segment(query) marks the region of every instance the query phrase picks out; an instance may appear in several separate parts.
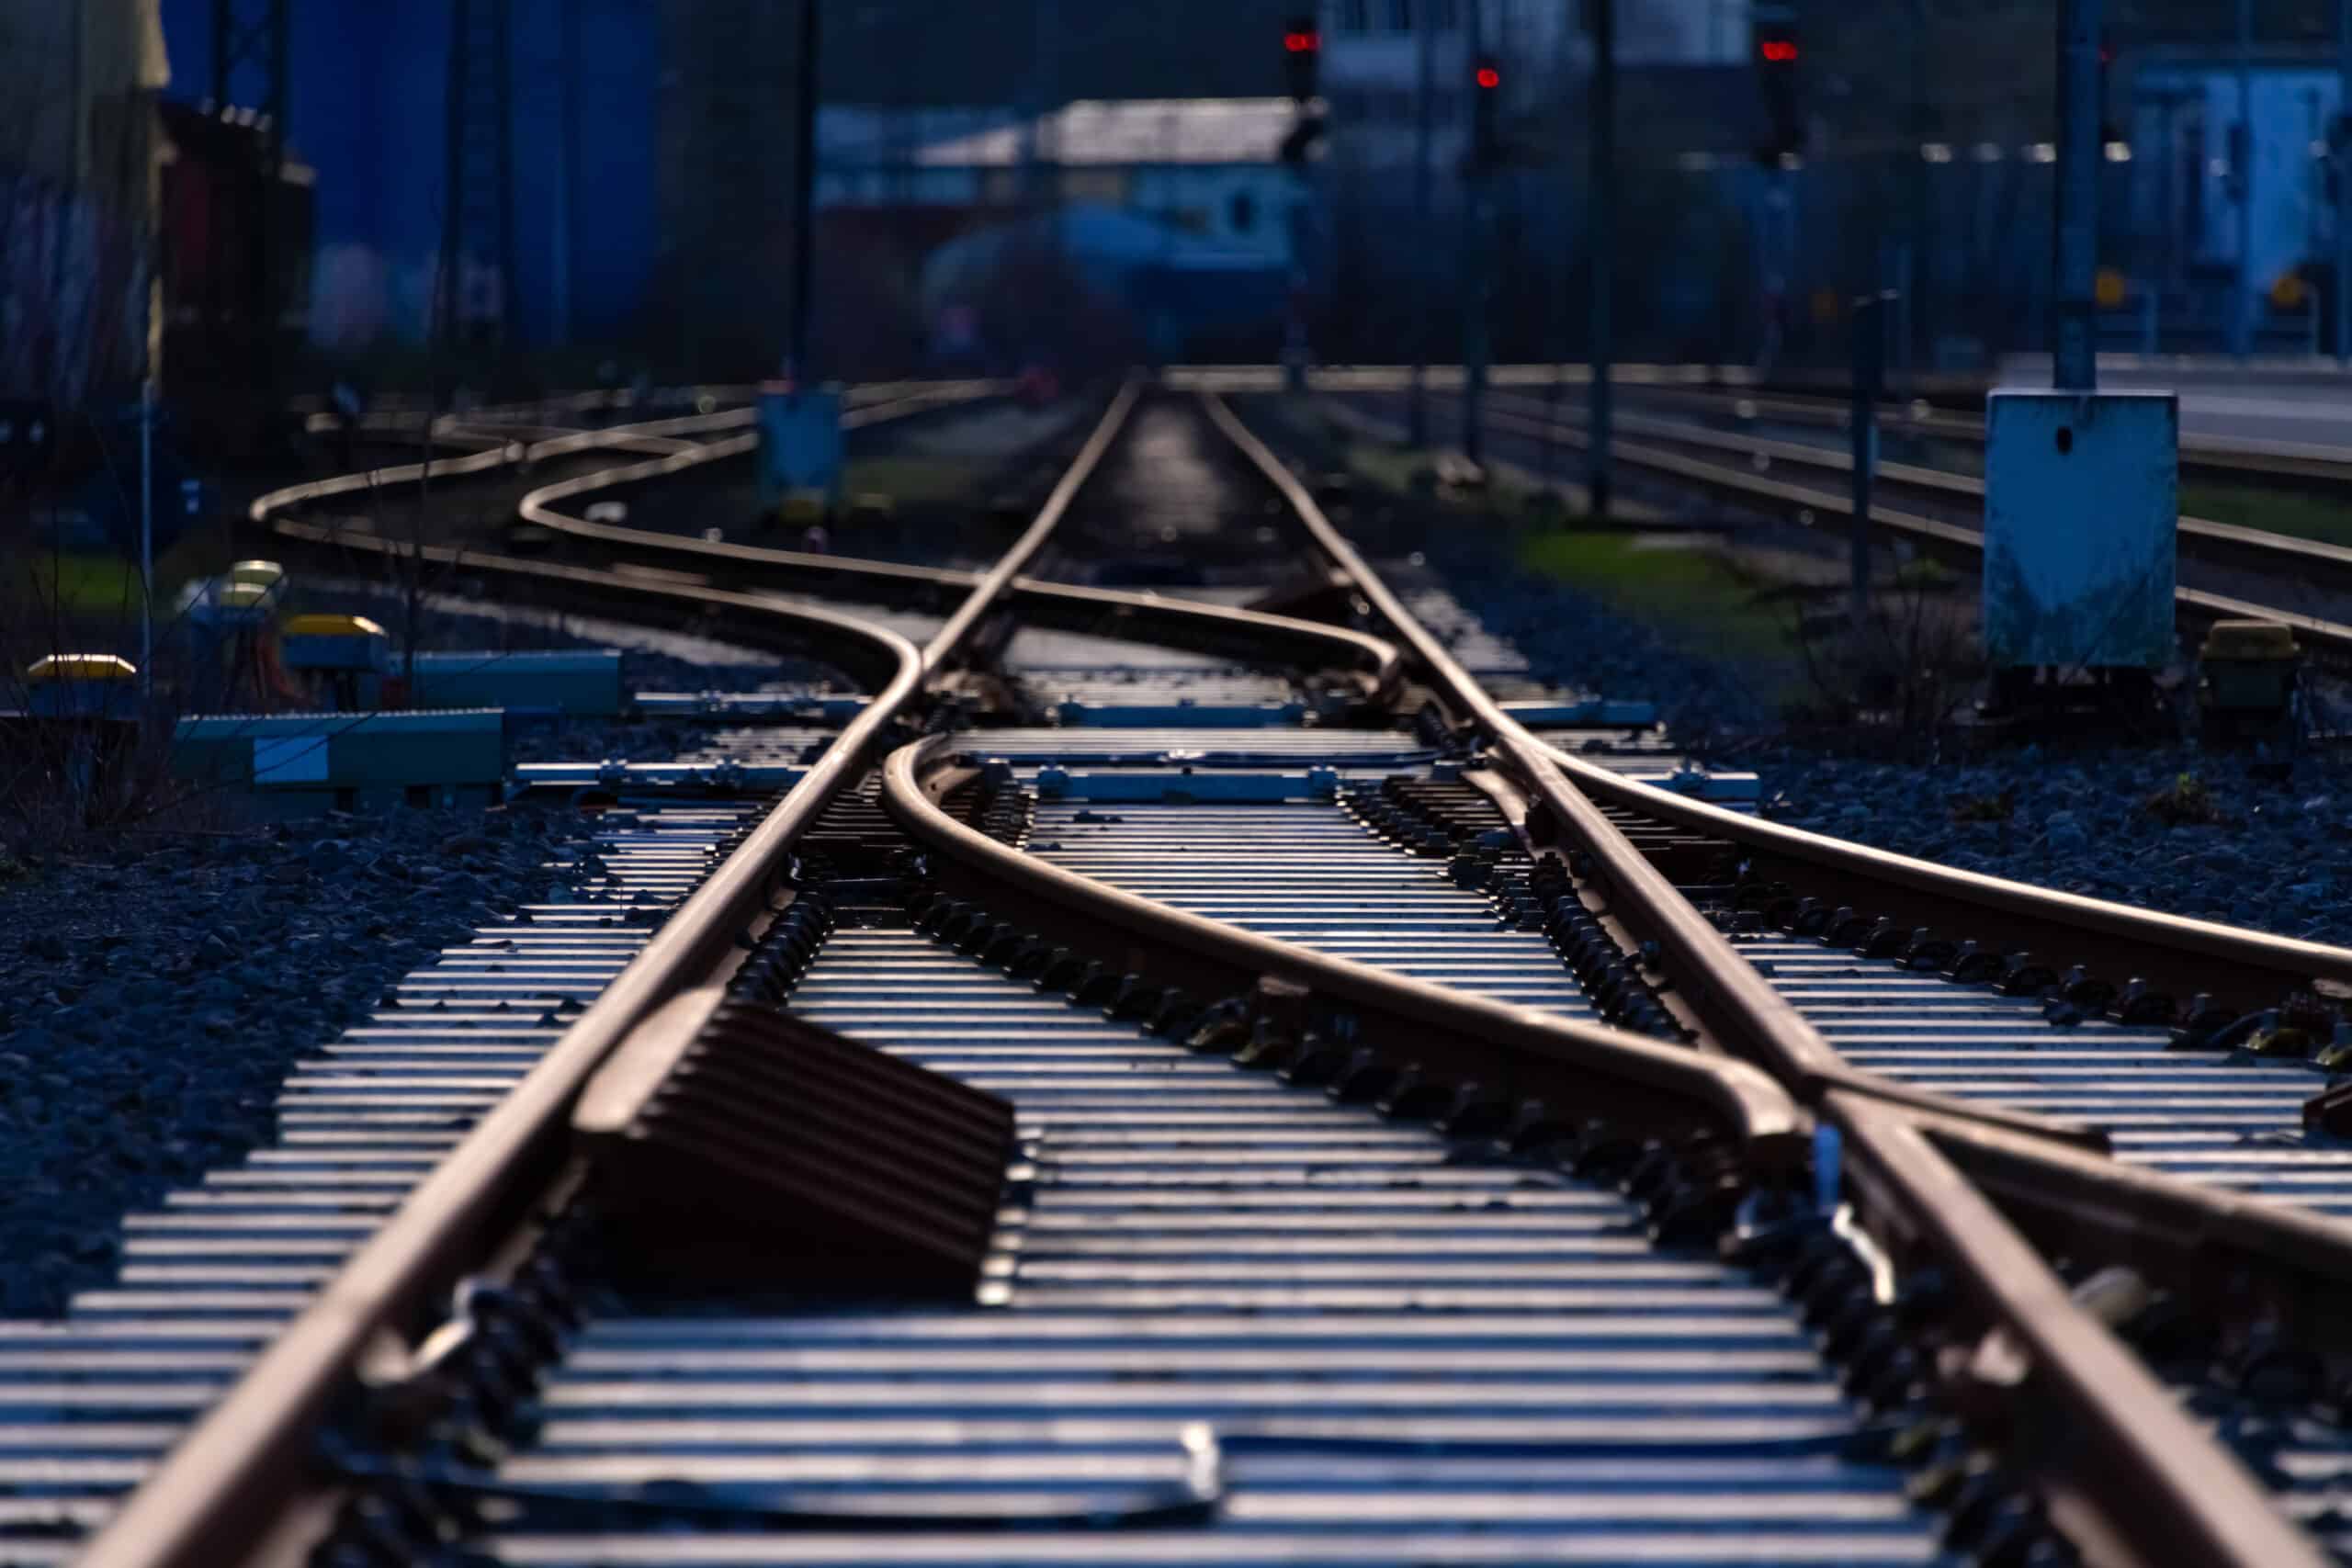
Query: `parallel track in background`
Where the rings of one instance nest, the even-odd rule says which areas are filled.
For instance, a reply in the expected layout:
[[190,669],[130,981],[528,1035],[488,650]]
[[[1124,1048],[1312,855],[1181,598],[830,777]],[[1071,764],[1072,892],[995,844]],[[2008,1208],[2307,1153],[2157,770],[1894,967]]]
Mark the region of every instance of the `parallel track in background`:
[[[1841,524],[1851,516],[1850,456],[1827,446],[1628,411],[1614,420],[1613,461],[1668,490],[1687,490],[1811,526]],[[2336,671],[2352,669],[2352,628],[2328,608],[2352,589],[2352,547],[2186,515],[2178,519],[2177,544],[2184,560],[2224,573],[2221,585],[2176,589],[2177,620],[2192,637],[2217,620],[2256,618],[2288,624],[2315,660]],[[1984,481],[1974,475],[1919,464],[1880,461],[1871,514],[1874,530],[1925,552],[1972,569],[1981,560]],[[1491,392],[1483,423],[1491,435],[1534,441],[1572,452],[1584,451],[1588,437],[1572,407],[1566,411],[1519,390]],[[2352,485],[2352,460],[2312,468],[2309,483]],[[1889,416],[1889,434],[1904,428],[1900,416]]]

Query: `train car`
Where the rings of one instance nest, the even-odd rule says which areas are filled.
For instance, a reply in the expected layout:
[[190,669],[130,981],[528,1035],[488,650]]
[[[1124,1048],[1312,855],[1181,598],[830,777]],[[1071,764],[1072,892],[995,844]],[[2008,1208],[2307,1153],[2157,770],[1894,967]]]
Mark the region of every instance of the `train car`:
[[312,233],[311,172],[289,157],[272,180],[266,134],[250,110],[204,111],[166,100],[157,106],[164,133],[159,259],[164,302],[163,358],[165,394],[189,423],[185,435],[194,448],[232,457],[258,457],[291,437],[279,411],[281,371],[300,344]]

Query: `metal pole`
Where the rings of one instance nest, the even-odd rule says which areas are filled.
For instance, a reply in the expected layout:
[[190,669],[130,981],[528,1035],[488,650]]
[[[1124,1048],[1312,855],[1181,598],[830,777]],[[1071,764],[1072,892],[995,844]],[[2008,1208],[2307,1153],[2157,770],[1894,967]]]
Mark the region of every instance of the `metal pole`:
[[[1460,446],[1464,457],[1474,462],[1480,460],[1483,444],[1482,420],[1487,352],[1486,221],[1487,172],[1477,162],[1476,104],[1472,102],[1465,159],[1464,253],[1464,383]],[[1481,0],[1461,0],[1464,28],[1464,69],[1469,69],[1481,51]],[[1473,86],[1472,93],[1487,90]]]
[[570,344],[572,328],[572,248],[576,181],[579,164],[579,91],[581,68],[580,6],[569,4],[560,6],[559,130],[552,233],[551,342],[559,345]]
[[1593,521],[1606,521],[1610,513],[1611,496],[1612,355],[1611,288],[1614,253],[1616,62],[1614,57],[1614,0],[1590,0],[1593,59],[1589,108],[1591,304],[1588,472],[1589,513]]
[[1871,510],[1877,446],[1876,412],[1884,363],[1887,307],[1896,297],[1891,289],[1857,299],[1853,312],[1852,381],[1849,425],[1851,434],[1851,508],[1849,532],[1849,612],[1851,625],[1858,633],[1865,623],[1869,595]]
[[2237,38],[2239,118],[2232,137],[2232,158],[2237,204],[2238,285],[2232,325],[2234,351],[2241,359],[2251,352],[2256,310],[2253,264],[2252,52],[2253,43],[2253,0],[2237,0]]
[[2056,233],[2052,347],[2054,388],[2088,391],[2096,388],[2095,284],[2098,226],[2098,118],[2100,0],[2061,0],[2057,42],[2060,132],[2056,175]]
[[1432,190],[1431,161],[1435,87],[1435,0],[1416,0],[1413,19],[1418,36],[1418,69],[1413,197],[1414,205],[1412,265],[1419,285],[1415,288],[1412,362],[1408,407],[1409,442],[1417,448],[1428,446],[1426,378],[1433,291],[1424,275],[1424,245],[1430,231]]
[[153,633],[153,440],[156,409],[157,384],[152,373],[142,380],[140,407],[140,571],[141,611],[139,675],[142,694],[152,690]]
[[1904,250],[1896,352],[1909,385],[1916,390],[1920,358],[1918,347],[1924,323],[1918,316],[1922,270],[1926,264],[1928,201],[1928,165],[1922,150],[1928,138],[1926,60],[1928,51],[1926,0],[1911,0],[1909,53],[1909,143],[1899,155],[1907,159],[1910,172],[1907,233]]
[[[444,173],[441,249],[436,269],[432,338],[437,345],[454,344],[458,335],[459,270],[464,233],[465,139],[467,123],[468,57],[471,37],[467,0],[452,0],[445,122]],[[429,468],[430,440],[425,445]]]
[[2339,64],[2339,94],[2330,146],[2336,184],[2334,289],[2335,299],[2334,352],[2341,368],[2352,367],[2352,139],[2346,134],[2352,123],[2352,0],[2338,0],[2336,16]]
[[818,67],[820,0],[801,0],[799,38],[796,68],[796,123],[793,178],[793,261],[786,350],[783,367],[785,379],[797,388],[813,379],[813,357],[809,342],[813,259],[813,190],[818,155]]

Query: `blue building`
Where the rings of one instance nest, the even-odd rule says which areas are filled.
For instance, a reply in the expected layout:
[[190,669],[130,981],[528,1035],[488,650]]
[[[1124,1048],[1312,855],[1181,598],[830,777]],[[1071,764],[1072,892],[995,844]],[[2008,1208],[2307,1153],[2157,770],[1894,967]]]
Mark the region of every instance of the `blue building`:
[[[442,231],[452,8],[443,0],[302,0],[290,7],[287,128],[290,155],[312,171],[312,247],[308,309],[311,338],[323,348],[356,348],[384,338],[417,341],[429,324]],[[656,69],[662,43],[656,0],[511,0],[513,185],[515,255],[509,325],[526,344],[614,341],[632,329],[652,272],[655,252]],[[209,93],[212,0],[160,0],[174,98],[199,104]],[[567,27],[574,29],[576,74],[564,71]]]

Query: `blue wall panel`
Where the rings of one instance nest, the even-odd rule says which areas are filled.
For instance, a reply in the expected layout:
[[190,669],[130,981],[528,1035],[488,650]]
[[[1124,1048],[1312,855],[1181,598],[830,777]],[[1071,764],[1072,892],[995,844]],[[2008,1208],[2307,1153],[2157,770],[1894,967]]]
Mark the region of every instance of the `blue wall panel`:
[[[417,339],[428,319],[444,202],[447,73],[451,15],[447,0],[294,0],[290,22],[289,140],[294,154],[315,170],[312,335],[325,346],[356,347],[383,335]],[[639,311],[653,261],[655,98],[662,39],[654,0],[513,0],[516,329],[527,343],[548,341],[554,306],[561,6],[576,7],[581,36],[580,164],[574,177],[571,312],[574,339],[610,342],[623,335]],[[161,0],[175,97],[198,101],[210,89],[210,0]]]

